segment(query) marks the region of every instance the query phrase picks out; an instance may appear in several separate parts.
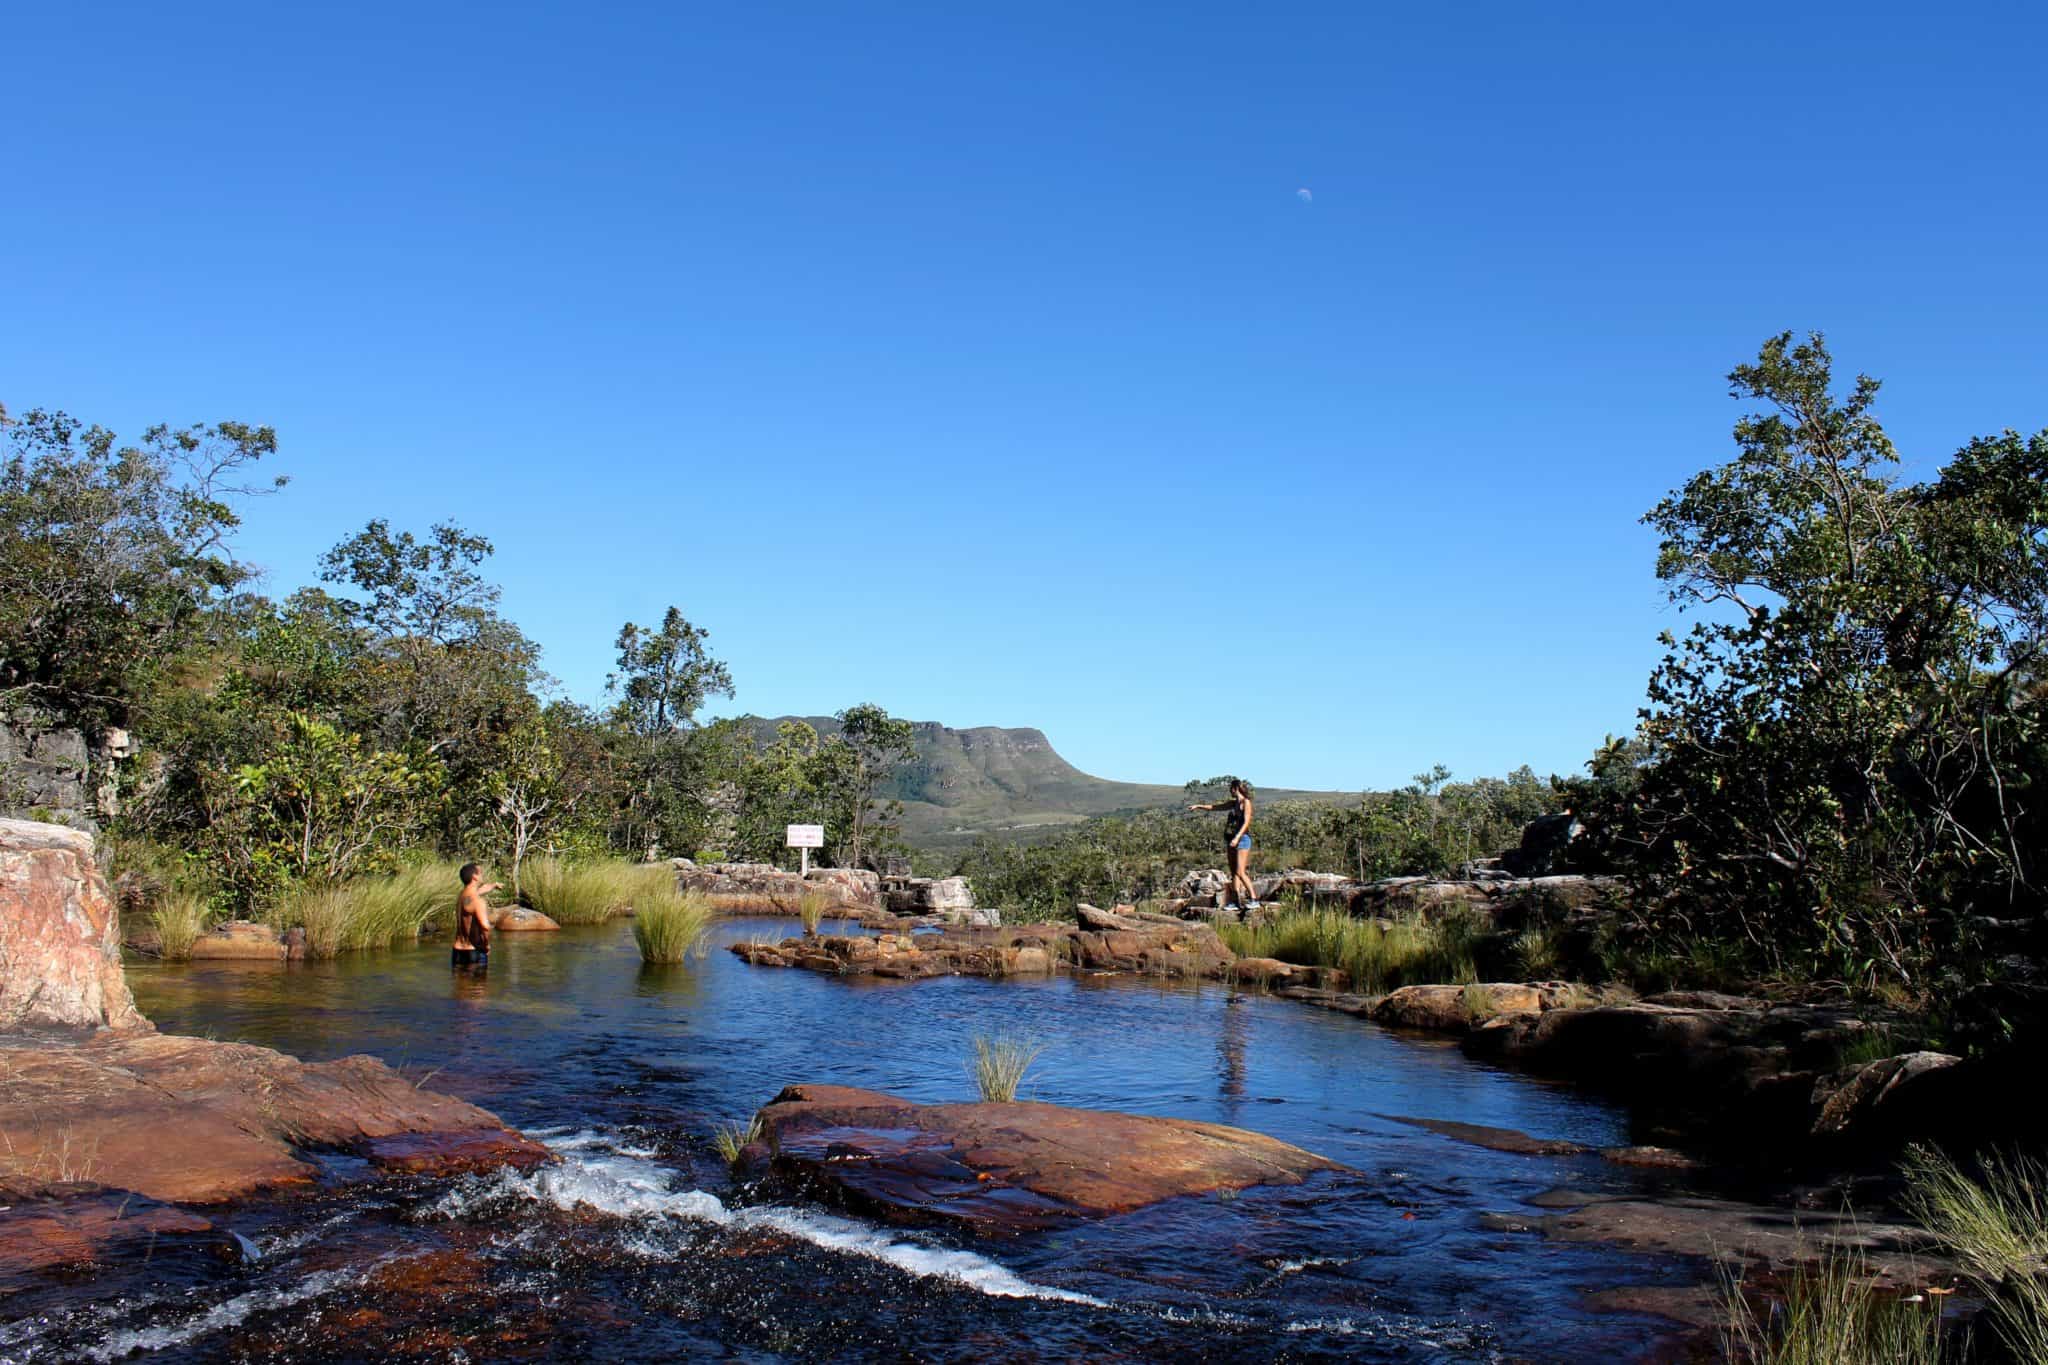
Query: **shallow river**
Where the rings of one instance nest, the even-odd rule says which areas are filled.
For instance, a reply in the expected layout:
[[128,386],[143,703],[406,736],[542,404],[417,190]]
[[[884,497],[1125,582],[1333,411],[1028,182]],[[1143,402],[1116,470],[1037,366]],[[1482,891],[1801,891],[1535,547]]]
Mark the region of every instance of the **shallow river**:
[[[1605,1146],[1628,1140],[1620,1110],[1338,1014],[1229,990],[1101,978],[860,984],[740,963],[721,945],[797,926],[757,920],[720,924],[708,959],[682,968],[642,968],[626,925],[500,938],[488,979],[451,979],[443,946],[301,965],[130,965],[137,1000],[162,1029],[267,1044],[313,1060],[370,1051],[432,1087],[469,1098],[548,1142],[564,1160],[533,1175],[371,1182],[352,1160],[332,1160],[319,1191],[239,1206],[219,1220],[242,1238],[140,1251],[91,1276],[37,1282],[0,1300],[0,1359],[719,1359],[1593,1361],[1637,1358],[1668,1334],[1657,1320],[1588,1310],[1584,1292],[1685,1278],[1681,1267],[1614,1249],[1567,1246],[1489,1227],[1488,1213],[1533,1213],[1523,1201],[1553,1186],[1621,1190],[1642,1178],[1592,1159],[1500,1155],[1394,1121],[1391,1115],[1450,1119]],[[923,1232],[754,1199],[728,1180],[708,1141],[716,1121],[742,1119],[792,1081],[875,1087],[923,1101],[973,1098],[966,1062],[976,1031],[1027,1034],[1044,1045],[1022,1097],[1235,1124],[1289,1140],[1355,1168],[1293,1188],[1178,1201],[1103,1221],[997,1239]]]

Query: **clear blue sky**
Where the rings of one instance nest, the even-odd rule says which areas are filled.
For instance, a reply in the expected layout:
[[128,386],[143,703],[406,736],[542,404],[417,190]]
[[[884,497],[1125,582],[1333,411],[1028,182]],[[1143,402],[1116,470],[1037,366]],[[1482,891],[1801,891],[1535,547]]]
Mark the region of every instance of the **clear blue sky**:
[[1165,781],[1236,770],[1269,784],[1384,786],[1440,760],[1461,774],[1575,767],[1606,731],[1627,731],[1666,624],[1640,513],[1693,470],[1726,458],[1735,407],[1720,377],[1777,329],[1821,327],[1844,365],[1888,380],[1882,415],[1922,472],[1975,431],[2048,426],[2048,119],[2041,6],[822,5],[16,6],[0,86],[0,402],[61,408],[121,428],[233,417],[275,424],[292,488],[251,511],[244,547],[279,594],[311,578],[318,553],[375,515],[414,528],[450,516],[494,538],[506,605],[574,696],[595,700],[618,625],[678,603],[735,671],[738,710],[819,713],[867,699],[917,719],[1043,727],[1068,758],[1105,777]]

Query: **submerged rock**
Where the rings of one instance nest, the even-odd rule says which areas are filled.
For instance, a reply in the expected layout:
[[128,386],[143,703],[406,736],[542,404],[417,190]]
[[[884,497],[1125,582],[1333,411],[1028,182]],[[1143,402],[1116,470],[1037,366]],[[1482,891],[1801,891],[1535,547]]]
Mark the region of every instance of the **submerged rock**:
[[748,1154],[786,1179],[801,1183],[866,1212],[902,1221],[951,1221],[993,1230],[1029,1228],[1076,1217],[1121,1213],[1179,1196],[1233,1190],[1264,1184],[1296,1184],[1316,1173],[1346,1169],[1336,1163],[1270,1137],[1222,1125],[1026,1102],[921,1105],[880,1092],[827,1085],[790,1085],[759,1113],[765,1136]]
[[230,921],[194,938],[189,955],[192,960],[238,960],[285,961],[289,954],[288,945],[276,929],[269,925],[251,921]]

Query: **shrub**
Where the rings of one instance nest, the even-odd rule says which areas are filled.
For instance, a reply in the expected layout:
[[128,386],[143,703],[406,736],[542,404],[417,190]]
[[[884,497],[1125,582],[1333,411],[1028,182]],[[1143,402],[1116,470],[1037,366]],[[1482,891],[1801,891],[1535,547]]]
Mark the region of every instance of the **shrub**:
[[682,893],[669,889],[653,894],[641,894],[635,909],[633,933],[644,962],[658,964],[679,964],[693,954],[701,954],[702,939],[714,916],[710,900],[699,892]]
[[1032,1063],[1042,1050],[1042,1046],[1024,1039],[976,1034],[973,1040],[975,1055],[971,1067],[982,1101],[1007,1103],[1014,1101],[1018,1087]]

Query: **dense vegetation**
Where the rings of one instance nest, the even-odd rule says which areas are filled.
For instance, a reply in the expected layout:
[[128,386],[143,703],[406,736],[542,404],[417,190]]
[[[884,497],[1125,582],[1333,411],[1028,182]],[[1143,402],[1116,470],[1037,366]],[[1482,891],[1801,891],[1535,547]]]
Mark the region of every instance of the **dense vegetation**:
[[[847,709],[829,738],[797,723],[761,744],[745,721],[698,722],[707,699],[732,693],[730,672],[707,651],[706,634],[671,606],[656,627],[625,623],[617,637],[617,666],[602,706],[552,696],[538,646],[499,612],[499,592],[484,572],[494,549],[488,538],[448,522],[416,535],[376,519],[322,557],[319,584],[276,601],[247,591],[252,573],[233,554],[233,536],[253,498],[284,483],[253,477],[278,446],[271,429],[235,423],[147,431],[135,445],[57,412],[31,411],[5,426],[9,455],[0,469],[0,716],[37,725],[132,731],[142,758],[105,769],[119,785],[113,834],[129,865],[164,886],[174,935],[189,932],[195,893],[207,913],[277,912],[313,924],[332,907],[322,889],[440,857],[498,861],[516,883],[537,851],[579,859],[656,853],[780,857],[786,821],[824,822],[831,856],[851,863],[895,845],[891,807],[877,787],[910,748],[909,726],[870,704]],[[395,894],[389,919],[418,922],[409,897]]]

